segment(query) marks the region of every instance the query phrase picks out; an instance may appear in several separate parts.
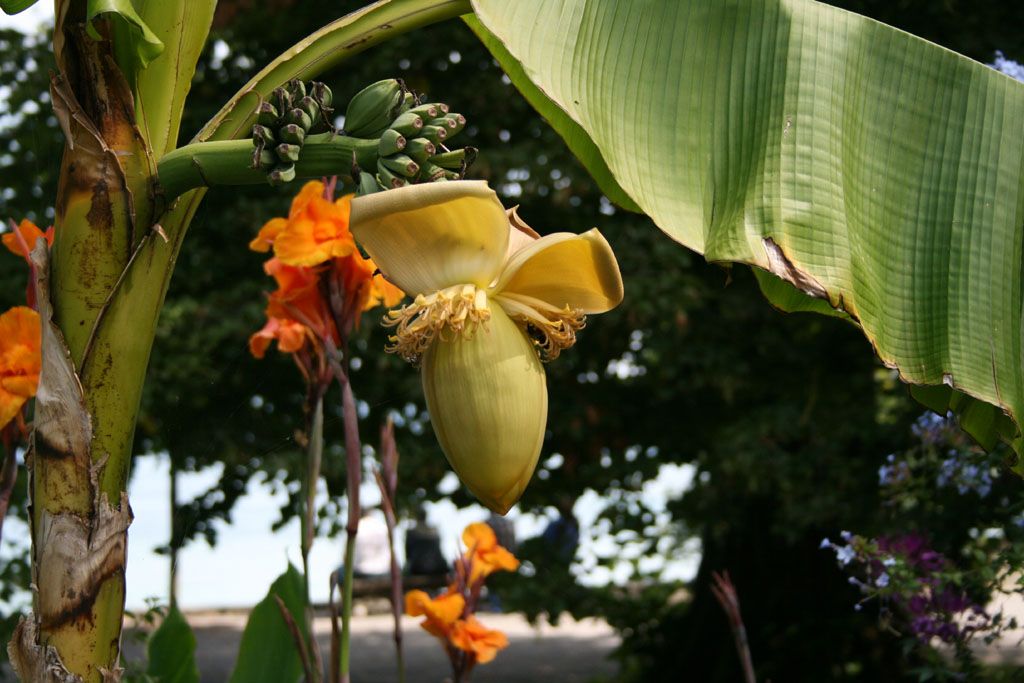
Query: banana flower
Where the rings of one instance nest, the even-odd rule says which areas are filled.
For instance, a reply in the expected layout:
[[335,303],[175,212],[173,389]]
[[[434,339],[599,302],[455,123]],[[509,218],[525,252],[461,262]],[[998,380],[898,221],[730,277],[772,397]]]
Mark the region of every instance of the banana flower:
[[352,203],[351,230],[387,279],[415,298],[412,304],[388,312],[384,324],[395,327],[389,350],[420,366],[424,391],[435,434],[452,467],[473,494],[493,511],[503,514],[519,499],[535,468],[543,444],[547,415],[547,392],[542,360],[550,360],[572,345],[588,314],[605,312],[618,305],[623,295],[621,276],[611,247],[596,228],[582,234],[557,233],[541,237],[518,218],[514,209],[506,212],[495,194],[483,181],[455,181],[413,185],[356,198]]

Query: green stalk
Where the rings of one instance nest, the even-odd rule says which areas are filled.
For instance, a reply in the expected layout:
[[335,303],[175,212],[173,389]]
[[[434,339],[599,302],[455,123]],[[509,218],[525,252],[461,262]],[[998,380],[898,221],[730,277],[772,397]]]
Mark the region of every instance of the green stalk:
[[349,532],[346,544],[344,560],[344,577],[342,595],[342,627],[340,651],[340,666],[342,683],[350,683],[350,644],[352,601],[354,574],[352,563],[355,548],[356,534]]
[[[158,164],[158,176],[165,200],[169,202],[191,189],[221,185],[266,184],[268,171],[252,167],[253,143],[249,140],[228,140],[189,144],[164,156]],[[348,175],[354,161],[370,166],[375,162],[378,142],[327,133],[307,137],[299,161],[295,164],[297,178],[315,178],[337,174]]]

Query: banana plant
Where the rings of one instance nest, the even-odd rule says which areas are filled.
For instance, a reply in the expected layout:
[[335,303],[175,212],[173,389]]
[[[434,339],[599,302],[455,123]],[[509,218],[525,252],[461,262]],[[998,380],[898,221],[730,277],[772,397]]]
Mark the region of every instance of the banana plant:
[[[33,613],[21,622],[9,647],[13,665],[23,681],[117,681],[124,596],[127,531],[131,518],[126,483],[140,394],[160,309],[188,226],[209,184],[266,181],[267,174],[250,168],[257,106],[288,82],[303,82],[392,36],[470,11],[463,0],[397,0],[382,2],[332,22],[299,42],[256,74],[195,137],[190,152],[175,156],[182,114],[192,77],[212,21],[216,0],[56,0],[53,48],[57,66],[50,88],[54,110],[66,137],[55,213],[56,238],[50,253],[41,245],[33,254],[43,333],[44,366],[38,388],[31,455]],[[351,171],[352,140],[308,141],[303,156],[312,161],[298,171],[307,176]],[[205,171],[182,186],[175,171],[183,166]],[[33,4],[24,0],[2,0],[1,8],[11,14]]]
[[[10,646],[12,660],[23,681],[116,681],[124,594],[126,539],[131,513],[125,489],[140,392],[163,299],[192,217],[209,186],[349,172],[353,158],[385,187],[412,167],[394,155],[397,138],[305,134],[317,111],[309,107],[286,123],[274,98],[306,102],[299,84],[394,35],[462,14],[532,103],[565,138],[614,203],[649,215],[670,236],[713,261],[749,264],[758,268],[766,296],[781,307],[840,315],[861,328],[883,360],[916,386],[929,406],[960,411],[964,425],[985,444],[1003,437],[1020,450],[1024,387],[1021,364],[1022,246],[1024,242],[1024,86],[981,65],[883,25],[809,0],[671,0],[588,2],[584,0],[384,0],[328,24],[262,68],[185,146],[178,148],[179,126],[195,65],[209,32],[216,0],[55,0],[53,108],[66,136],[51,253],[41,246],[32,254],[43,330],[43,368],[37,399],[31,458],[34,610],[20,625]],[[31,0],[0,0],[0,8],[13,13],[33,4]],[[331,105],[320,92],[316,108]]]

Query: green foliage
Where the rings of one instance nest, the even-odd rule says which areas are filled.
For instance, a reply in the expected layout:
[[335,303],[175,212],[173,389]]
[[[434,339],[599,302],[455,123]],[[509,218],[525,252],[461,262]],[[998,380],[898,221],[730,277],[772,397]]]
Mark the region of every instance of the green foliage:
[[176,606],[171,606],[158,629],[150,636],[147,646],[148,663],[147,674],[157,683],[199,683],[199,675],[195,660],[196,638],[190,626]]
[[[305,622],[306,602],[302,576],[293,566],[289,565],[288,569],[272,584],[267,595],[251,612],[243,634],[235,667],[228,683],[293,683],[299,680],[303,672],[302,661],[290,630],[281,611],[278,600],[284,604],[295,623],[302,629]],[[309,634],[303,632],[303,638],[309,643]]]

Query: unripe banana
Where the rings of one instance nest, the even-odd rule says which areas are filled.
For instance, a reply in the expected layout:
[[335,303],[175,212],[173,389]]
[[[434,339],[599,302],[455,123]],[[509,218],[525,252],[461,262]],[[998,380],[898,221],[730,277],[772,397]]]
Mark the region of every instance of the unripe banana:
[[255,146],[273,145],[276,139],[272,130],[266,126],[262,125],[254,125],[252,131],[252,138]]
[[319,120],[321,113],[321,108],[313,96],[308,95],[301,99],[298,105],[309,117],[314,124]]
[[445,177],[446,170],[428,161],[420,166],[419,180],[423,182],[435,182]]
[[278,158],[271,150],[262,150],[259,155],[256,167],[265,170],[271,170],[278,162]]
[[292,103],[291,98],[287,91],[282,87],[278,87],[272,91],[270,100],[278,112],[286,112],[292,108]]
[[396,130],[389,129],[384,131],[381,135],[378,147],[378,152],[379,156],[384,157],[392,155],[404,150],[407,145],[406,138]]
[[411,112],[419,116],[425,120],[433,119],[443,115],[437,103],[427,103],[425,104],[421,104],[409,110]]
[[412,92],[406,91],[403,95],[402,101],[394,115],[398,115],[410,110],[418,104],[416,97]]
[[378,136],[382,130],[386,129],[393,118],[395,109],[402,103],[405,92],[402,83],[395,79],[385,79],[372,84],[357,93],[348,104],[345,116],[345,129],[348,134],[355,137],[369,138]]
[[304,142],[305,136],[305,131],[299,126],[295,124],[288,124],[279,129],[278,134],[281,140],[284,142],[290,143],[301,146]]
[[378,161],[377,170],[377,179],[381,186],[386,189],[402,187],[406,185],[407,181],[391,172],[381,161]]
[[285,86],[285,87],[293,102],[296,103],[306,96],[306,88],[304,82],[298,79],[291,79]]
[[365,172],[360,172],[359,177],[357,194],[361,196],[374,193],[384,188],[380,185],[374,176]]
[[448,129],[437,126],[424,126],[419,132],[419,137],[426,139],[437,145],[444,141],[448,136]]
[[404,154],[395,154],[395,155],[381,158],[379,161],[391,171],[407,178],[412,178],[416,176],[419,171],[419,165],[412,159]]
[[432,125],[445,128],[448,132],[449,136],[453,136],[460,132],[465,127],[466,119],[462,114],[452,113],[439,118],[428,121],[426,125]]
[[413,137],[424,128],[424,122],[422,118],[410,112],[407,112],[397,117],[388,127],[398,132],[407,137]]
[[275,146],[275,152],[277,156],[282,162],[289,163],[297,162],[299,158],[301,149],[300,146],[293,144],[283,143]]
[[296,176],[295,166],[290,164],[275,167],[268,175],[268,181],[273,186],[279,186],[292,181]]
[[423,138],[414,138],[408,142],[404,151],[409,156],[420,164],[436,154],[436,148],[434,144]]
[[324,83],[315,81],[311,83],[311,95],[318,103],[323,108],[330,108],[333,101],[333,94],[330,88]]
[[270,101],[262,101],[257,108],[256,113],[256,120],[257,124],[265,126],[275,126],[279,119],[279,112]]
[[451,170],[457,170],[461,169],[463,164],[467,166],[471,165],[475,160],[477,153],[477,149],[473,147],[467,147],[431,156],[429,161],[443,168]]
[[285,118],[285,123],[292,124],[299,126],[304,131],[308,131],[312,126],[312,118],[303,109],[296,107],[289,111],[287,116]]

